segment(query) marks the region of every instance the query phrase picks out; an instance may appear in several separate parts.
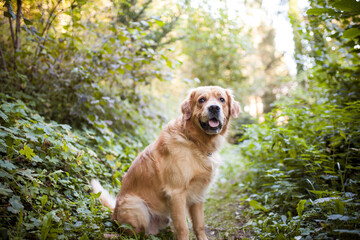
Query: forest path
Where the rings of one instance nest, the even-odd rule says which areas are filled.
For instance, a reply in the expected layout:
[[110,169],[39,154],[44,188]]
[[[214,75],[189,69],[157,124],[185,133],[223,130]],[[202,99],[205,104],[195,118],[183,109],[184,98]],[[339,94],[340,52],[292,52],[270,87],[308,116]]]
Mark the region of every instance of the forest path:
[[221,153],[222,159],[223,159],[216,179],[209,190],[205,204],[205,215],[206,231],[208,238],[213,240],[218,239],[242,239],[251,237],[251,232],[245,231],[242,227],[247,223],[248,219],[244,214],[242,210],[249,206],[242,205],[240,199],[244,197],[240,175],[246,171],[246,163],[242,160],[241,155],[237,152],[236,145],[225,144],[226,145]]

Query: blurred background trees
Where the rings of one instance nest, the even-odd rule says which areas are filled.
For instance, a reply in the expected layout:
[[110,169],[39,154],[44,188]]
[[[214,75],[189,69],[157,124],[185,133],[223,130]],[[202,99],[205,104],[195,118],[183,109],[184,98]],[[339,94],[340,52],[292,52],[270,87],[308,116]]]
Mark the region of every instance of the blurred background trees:
[[186,3],[173,4],[173,10],[168,10],[168,15],[149,15],[150,9],[154,9],[152,1],[141,2],[135,1],[74,1],[70,2],[64,1],[5,1],[2,7],[4,15],[1,26],[2,73],[1,84],[3,93],[11,92],[21,99],[31,99],[30,103],[46,118],[80,127],[82,123],[97,126],[109,126],[114,130],[129,130],[135,126],[141,118],[156,118],[156,111],[147,111],[148,100],[138,90],[138,86],[149,84],[153,78],[163,79],[167,77],[167,69],[173,68],[177,62],[166,57],[166,46],[174,40],[170,35]]
[[[219,85],[233,89],[247,112],[244,119],[261,117],[263,112],[271,111],[271,103],[277,99],[291,78],[288,70],[285,66],[283,55],[274,44],[275,32],[267,9],[261,8],[261,1],[248,1],[241,4],[241,14],[229,8],[226,1],[221,2],[215,7],[205,1],[192,2],[184,1],[169,2],[149,1],[132,1],[46,1],[40,3],[36,1],[5,1],[2,7],[4,15],[1,26],[2,72],[2,91],[7,92],[16,92],[22,100],[25,96],[32,98],[31,104],[46,118],[80,127],[82,123],[109,126],[113,129],[129,129],[138,123],[140,115],[152,118],[157,118],[157,109],[149,111],[150,96],[167,95],[166,87],[178,86],[173,93],[177,98],[182,98],[187,88],[198,85]],[[131,111],[131,104],[135,104],[138,111]],[[15,17],[21,4],[20,17]],[[145,86],[153,82],[151,89]]]

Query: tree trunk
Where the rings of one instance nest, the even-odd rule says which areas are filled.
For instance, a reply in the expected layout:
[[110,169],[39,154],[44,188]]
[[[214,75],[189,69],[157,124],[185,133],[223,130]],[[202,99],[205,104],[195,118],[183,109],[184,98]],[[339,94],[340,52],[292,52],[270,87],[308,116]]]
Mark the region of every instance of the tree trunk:
[[22,2],[21,0],[17,0],[17,6],[16,23],[16,34],[15,51],[21,50],[20,49],[20,28],[22,13],[21,15],[22,7]]

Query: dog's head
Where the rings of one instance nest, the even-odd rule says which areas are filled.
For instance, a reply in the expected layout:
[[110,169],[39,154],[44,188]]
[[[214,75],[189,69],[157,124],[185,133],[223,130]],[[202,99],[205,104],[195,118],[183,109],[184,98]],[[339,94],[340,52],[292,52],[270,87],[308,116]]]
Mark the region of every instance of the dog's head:
[[209,86],[207,87],[199,87],[192,90],[187,98],[183,103],[181,107],[183,117],[185,121],[191,121],[200,129],[204,132],[209,135],[213,135],[221,133],[226,129],[229,122],[230,116],[236,118],[240,111],[240,107],[238,103],[233,98],[231,91],[220,87],[214,86]]

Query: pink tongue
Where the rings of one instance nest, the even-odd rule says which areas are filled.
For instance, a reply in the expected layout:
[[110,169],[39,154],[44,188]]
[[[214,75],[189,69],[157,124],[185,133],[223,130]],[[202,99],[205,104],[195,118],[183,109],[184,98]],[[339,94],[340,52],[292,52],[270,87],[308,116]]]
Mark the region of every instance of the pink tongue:
[[219,125],[219,121],[217,120],[209,120],[209,126],[215,128],[213,127],[218,127]]

